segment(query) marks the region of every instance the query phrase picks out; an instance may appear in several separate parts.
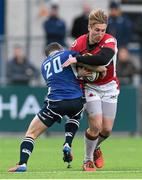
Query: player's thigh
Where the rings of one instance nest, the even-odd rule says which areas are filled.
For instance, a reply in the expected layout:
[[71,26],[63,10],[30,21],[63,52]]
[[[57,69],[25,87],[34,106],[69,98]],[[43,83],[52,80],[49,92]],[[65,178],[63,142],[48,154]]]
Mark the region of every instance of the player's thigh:
[[37,115],[44,125],[48,127],[48,128],[52,126],[55,122],[60,122],[62,118],[62,116],[59,110],[60,106],[59,103],[61,102],[56,102],[50,101],[46,100],[48,101],[45,101],[43,106],[41,110],[37,113]]
[[82,98],[81,96],[81,98],[71,99],[73,100],[62,101],[61,108],[62,108],[61,110],[63,111],[63,115],[67,115],[70,119],[80,120],[82,113],[84,109],[84,100]]
[[117,102],[111,103],[113,102],[107,102],[103,101],[102,103],[103,119],[103,123],[102,130],[106,132],[108,132],[112,131],[113,126],[116,115],[117,107]]
[[93,130],[93,129],[100,130],[101,130],[102,124],[102,109],[101,100],[99,99],[95,99],[97,100],[90,101],[85,104],[85,110],[87,114],[88,118],[89,126],[89,128]]
[[35,139],[47,129],[47,126],[42,123],[42,122],[37,115],[36,115],[31,122],[29,126],[25,136],[28,136],[33,138],[34,139]]
[[102,109],[103,117],[107,119],[111,119],[114,120],[116,115],[117,109],[118,96],[117,94],[113,94],[109,93],[108,94],[106,93],[104,97],[102,99]]
[[100,94],[93,89],[87,88],[86,87],[85,92],[86,103],[84,107],[84,108],[86,111],[89,117],[91,116],[95,116],[99,114],[102,114],[101,98]]

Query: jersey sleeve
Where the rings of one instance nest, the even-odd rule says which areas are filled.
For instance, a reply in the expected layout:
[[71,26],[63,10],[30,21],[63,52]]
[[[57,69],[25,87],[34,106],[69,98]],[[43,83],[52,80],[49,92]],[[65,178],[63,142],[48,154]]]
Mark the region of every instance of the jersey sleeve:
[[70,50],[77,51],[78,51],[78,49],[77,40],[75,40],[72,44]]
[[104,43],[103,47],[109,48],[113,50],[114,52],[116,50],[117,44],[117,40],[112,36],[107,36],[104,41]]
[[45,72],[43,64],[41,66],[41,73],[44,80],[45,80]]
[[71,49],[69,53],[74,57],[80,54],[79,53],[79,52],[72,50]]

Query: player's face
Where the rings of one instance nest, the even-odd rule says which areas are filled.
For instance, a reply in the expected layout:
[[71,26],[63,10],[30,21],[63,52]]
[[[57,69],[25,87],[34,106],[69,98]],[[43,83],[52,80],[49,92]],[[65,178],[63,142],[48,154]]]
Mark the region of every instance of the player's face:
[[89,43],[92,44],[97,43],[101,41],[106,31],[107,25],[105,24],[96,24],[92,26],[90,26],[88,27],[89,33]]

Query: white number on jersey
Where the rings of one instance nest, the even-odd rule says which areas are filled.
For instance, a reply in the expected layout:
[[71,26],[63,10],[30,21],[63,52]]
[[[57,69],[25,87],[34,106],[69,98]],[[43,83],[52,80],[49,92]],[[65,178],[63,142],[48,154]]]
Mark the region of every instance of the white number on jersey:
[[61,65],[61,61],[59,56],[55,58],[54,57],[53,61],[46,63],[44,67],[46,72],[46,76],[47,80],[51,75],[52,77],[51,65],[53,68],[54,73],[58,73],[62,71],[63,69]]

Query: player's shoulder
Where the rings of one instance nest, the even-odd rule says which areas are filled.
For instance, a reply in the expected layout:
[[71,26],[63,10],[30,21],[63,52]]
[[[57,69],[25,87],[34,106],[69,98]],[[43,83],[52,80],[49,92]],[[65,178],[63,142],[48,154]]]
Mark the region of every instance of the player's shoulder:
[[83,42],[84,44],[87,39],[87,34],[83,34],[85,35],[82,35],[79,37],[73,42],[71,47],[73,48],[74,47],[81,45]]
[[49,60],[49,58],[47,57],[43,59],[41,66],[42,68]]
[[82,35],[76,39],[78,40],[76,41],[83,41],[87,39],[88,34],[84,34]]
[[117,42],[115,37],[110,34],[105,33],[104,38],[103,36],[103,41],[106,43],[112,43],[110,42],[115,43]]
[[64,51],[64,55],[71,56],[69,55],[74,56],[78,55],[78,52],[74,50],[70,49]]

